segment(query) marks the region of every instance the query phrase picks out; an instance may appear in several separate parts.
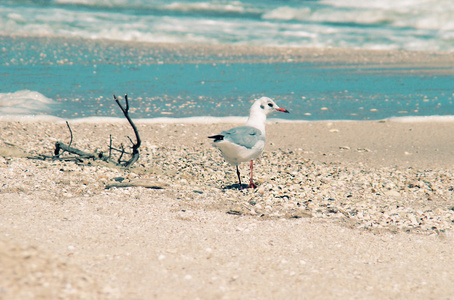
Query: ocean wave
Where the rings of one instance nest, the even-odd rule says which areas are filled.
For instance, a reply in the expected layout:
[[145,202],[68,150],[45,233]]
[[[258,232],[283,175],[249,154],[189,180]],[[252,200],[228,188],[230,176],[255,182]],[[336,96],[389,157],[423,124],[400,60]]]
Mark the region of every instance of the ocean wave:
[[406,123],[414,123],[435,122],[454,122],[454,116],[450,115],[444,116],[435,115],[433,116],[418,116],[398,117],[393,117],[386,120],[393,122]]
[[25,90],[15,91],[17,92],[7,93],[0,93],[0,115],[29,115],[50,112],[52,106],[56,105],[56,102],[40,93],[35,91]]
[[[436,116],[422,116],[400,117],[394,117],[381,120],[341,120],[291,120],[270,118],[267,122],[270,123],[325,123],[380,122],[413,123],[441,123],[454,122],[454,116]],[[177,118],[171,118],[157,117],[159,118],[138,119],[134,119],[134,124],[244,124],[248,117],[199,117]],[[7,115],[0,114],[0,121],[11,122],[24,122],[28,123],[41,122],[64,123],[69,120],[64,118],[48,115],[29,115],[25,114]],[[70,124],[112,124],[127,123],[126,118],[112,117],[88,117],[84,118],[70,119]]]
[[0,3],[0,33],[11,35],[44,36],[69,36],[96,39],[106,39],[130,41],[214,44],[235,44],[261,46],[280,46],[303,47],[423,50],[454,51],[454,2],[447,0],[400,0],[366,1],[342,0],[298,1],[264,1],[253,0],[231,1],[204,1],[190,0],[170,1],[158,0],[152,1],[138,0],[6,0]]
[[239,1],[230,1],[228,2],[200,2],[192,3],[176,2],[169,4],[163,6],[163,8],[168,10],[185,11],[210,12],[225,13],[241,13],[239,14],[248,13],[260,13],[260,10],[245,6],[244,4]]
[[393,1],[389,0],[381,1],[361,1],[343,0],[339,1],[326,0],[318,2],[321,5],[313,8],[305,7],[291,7],[287,6],[279,7],[262,15],[264,19],[289,20],[293,20],[309,22],[321,22],[328,23],[368,25],[381,25],[394,26],[398,28],[440,30],[454,30],[454,21],[452,17],[454,13],[454,2],[447,0],[439,0],[435,5],[434,1],[423,0],[407,1]]
[[277,8],[263,15],[263,19],[285,20],[288,21],[292,20],[297,21],[308,22],[333,23],[349,25],[354,24],[361,24],[366,25],[391,23],[393,17],[382,11],[364,11],[360,14],[355,10],[347,10],[341,11],[331,8],[322,8],[314,10],[309,8],[293,8],[284,6]]
[[89,7],[93,9],[115,9],[118,11],[125,10],[139,15],[183,13],[188,14],[194,13],[198,14],[203,13],[203,14],[227,16],[238,15],[240,16],[245,14],[250,15],[257,15],[262,13],[262,10],[250,5],[245,4],[240,1],[193,1],[177,2],[161,1],[144,1],[138,0],[134,1],[126,0],[55,0],[54,5],[71,6],[82,6]]

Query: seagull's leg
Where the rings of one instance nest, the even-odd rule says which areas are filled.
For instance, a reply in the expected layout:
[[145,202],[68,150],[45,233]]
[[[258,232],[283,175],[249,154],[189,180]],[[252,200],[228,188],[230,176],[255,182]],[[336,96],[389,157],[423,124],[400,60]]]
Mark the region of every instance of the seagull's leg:
[[250,166],[251,174],[250,183],[248,187],[249,188],[257,188],[257,187],[253,182],[253,160],[251,160]]
[[241,191],[242,187],[240,175],[240,172],[238,166],[238,164],[236,167],[238,179],[239,181],[239,188]]

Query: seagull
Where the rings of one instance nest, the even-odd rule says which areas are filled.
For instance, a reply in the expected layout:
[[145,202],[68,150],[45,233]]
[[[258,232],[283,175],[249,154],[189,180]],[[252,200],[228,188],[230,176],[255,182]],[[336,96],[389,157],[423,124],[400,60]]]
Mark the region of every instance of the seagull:
[[235,127],[227,131],[224,131],[219,134],[207,137],[213,139],[213,145],[219,149],[226,161],[235,166],[236,168],[240,189],[242,189],[240,174],[238,165],[243,162],[250,161],[250,167],[251,173],[250,182],[247,188],[254,188],[258,187],[253,182],[253,160],[259,156],[263,151],[265,144],[265,124],[267,115],[275,111],[290,113],[285,109],[281,108],[271,99],[266,96],[256,100],[251,107],[249,118],[244,126]]

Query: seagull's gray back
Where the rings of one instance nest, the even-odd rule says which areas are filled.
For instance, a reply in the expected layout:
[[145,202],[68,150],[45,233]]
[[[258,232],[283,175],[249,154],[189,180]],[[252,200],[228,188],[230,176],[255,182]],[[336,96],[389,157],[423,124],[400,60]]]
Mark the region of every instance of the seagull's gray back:
[[233,143],[240,145],[249,149],[253,148],[259,140],[265,141],[265,136],[259,129],[249,126],[241,126],[237,127],[231,129],[227,131],[224,131],[220,134],[224,136],[224,140],[227,140]]

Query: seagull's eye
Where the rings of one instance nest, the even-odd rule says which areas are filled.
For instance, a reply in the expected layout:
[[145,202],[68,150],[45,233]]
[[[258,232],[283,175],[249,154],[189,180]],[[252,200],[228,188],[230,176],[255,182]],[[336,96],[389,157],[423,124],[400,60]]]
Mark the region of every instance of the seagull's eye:
[[272,103],[268,103],[269,108],[270,107],[273,107],[273,104]]

